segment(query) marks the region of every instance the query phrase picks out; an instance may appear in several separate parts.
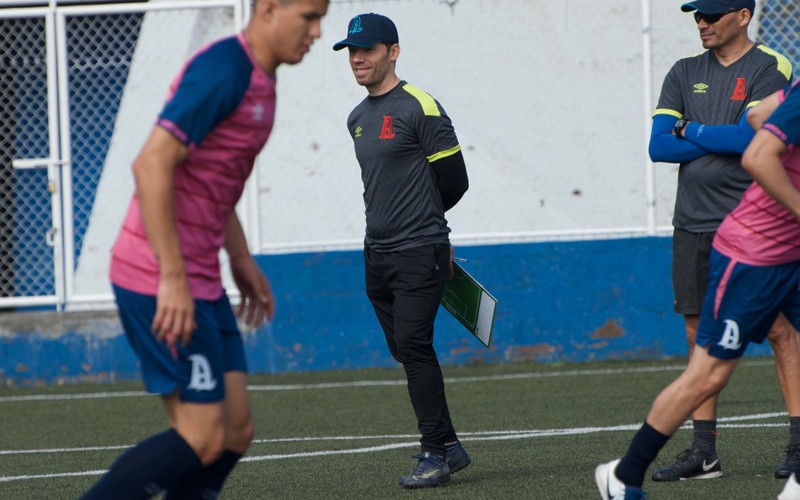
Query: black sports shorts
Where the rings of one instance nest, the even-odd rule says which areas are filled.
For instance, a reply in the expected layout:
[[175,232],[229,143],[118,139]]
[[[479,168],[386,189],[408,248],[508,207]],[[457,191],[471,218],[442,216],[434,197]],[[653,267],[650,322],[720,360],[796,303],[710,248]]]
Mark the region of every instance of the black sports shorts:
[[715,232],[693,233],[675,228],[673,235],[672,279],[674,294],[674,309],[676,313],[684,315],[699,315],[701,310],[709,279],[710,259],[712,244]]

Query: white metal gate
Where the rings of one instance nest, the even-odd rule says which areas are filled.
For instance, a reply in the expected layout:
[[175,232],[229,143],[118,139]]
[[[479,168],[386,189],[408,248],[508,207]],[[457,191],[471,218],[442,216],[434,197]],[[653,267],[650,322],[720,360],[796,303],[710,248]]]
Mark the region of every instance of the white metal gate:
[[[0,309],[42,305],[62,307],[66,304],[112,302],[109,293],[75,289],[75,272],[80,255],[92,245],[87,239],[89,222],[108,155],[115,150],[132,151],[139,146],[114,145],[118,115],[123,110],[129,70],[138,56],[139,64],[151,66],[165,86],[187,56],[211,40],[243,28],[248,0],[158,1],[87,6],[63,5],[53,0],[45,7],[0,9],[0,191]],[[141,113],[133,119],[146,135],[155,115]],[[99,252],[86,251],[87,259],[108,258],[107,248]],[[106,227],[102,230],[114,234],[118,228]],[[116,169],[129,169],[129,165],[112,165]]]

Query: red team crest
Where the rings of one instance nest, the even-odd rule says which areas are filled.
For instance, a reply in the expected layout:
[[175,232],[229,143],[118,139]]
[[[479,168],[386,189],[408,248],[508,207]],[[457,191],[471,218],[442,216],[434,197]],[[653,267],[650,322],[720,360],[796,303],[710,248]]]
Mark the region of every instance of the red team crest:
[[730,100],[742,101],[746,99],[746,87],[744,78],[736,78],[736,85]]
[[389,116],[383,116],[383,123],[381,133],[378,139],[393,139],[396,135],[393,131],[391,117]]

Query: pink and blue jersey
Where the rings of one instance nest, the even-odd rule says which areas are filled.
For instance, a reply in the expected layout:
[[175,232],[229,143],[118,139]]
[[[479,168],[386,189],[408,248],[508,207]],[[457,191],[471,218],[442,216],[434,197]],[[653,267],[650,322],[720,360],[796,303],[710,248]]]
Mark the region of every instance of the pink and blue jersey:
[[[156,123],[168,131],[189,148],[188,157],[174,170],[175,206],[177,231],[192,294],[195,299],[216,300],[223,294],[218,253],[224,244],[226,225],[240,197],[257,155],[266,143],[273,127],[276,101],[275,78],[263,71],[257,63],[242,33],[213,43],[202,49],[187,62],[172,83],[167,101]],[[110,278],[115,285],[141,294],[156,295],[159,281],[159,267],[146,235],[137,198],[134,193],[120,233],[113,247]]]
[[[745,192],[739,205],[727,216],[718,229],[714,242],[714,248],[723,254],[739,262],[759,266],[774,266],[800,260],[800,221],[762,189],[757,183],[753,183]],[[780,105],[769,118],[762,127],[774,134],[788,146],[788,151],[781,160],[795,188],[800,189],[800,79],[779,93]]]

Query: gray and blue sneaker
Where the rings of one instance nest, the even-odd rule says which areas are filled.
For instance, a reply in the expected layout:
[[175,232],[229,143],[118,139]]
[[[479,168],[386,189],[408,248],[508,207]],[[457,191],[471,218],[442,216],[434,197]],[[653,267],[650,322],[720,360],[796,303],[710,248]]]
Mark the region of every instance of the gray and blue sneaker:
[[463,447],[460,441],[457,441],[456,443],[446,448],[446,453],[445,458],[451,473],[459,472],[471,464],[471,459]]
[[719,458],[716,451],[705,451],[695,447],[685,450],[678,455],[675,463],[667,467],[662,468],[655,471],[652,476],[652,481],[673,481],[684,480],[717,478],[723,475]]
[[450,468],[445,460],[436,455],[427,451],[413,456],[419,461],[410,476],[402,476],[400,479],[400,485],[406,488],[434,487],[445,483],[451,479]]

